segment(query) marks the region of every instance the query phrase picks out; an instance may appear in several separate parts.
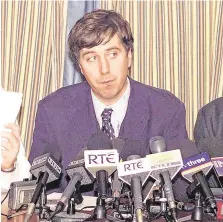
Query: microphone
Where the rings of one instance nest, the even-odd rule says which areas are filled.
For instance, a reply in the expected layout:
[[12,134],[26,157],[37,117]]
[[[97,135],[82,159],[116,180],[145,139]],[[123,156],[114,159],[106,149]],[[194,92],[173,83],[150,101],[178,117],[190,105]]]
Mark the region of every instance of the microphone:
[[[118,175],[120,179],[131,186],[131,190],[133,195],[135,214],[136,212],[137,221],[143,221],[142,212],[143,208],[142,191],[142,187],[148,178],[151,172],[151,169],[146,158],[141,158],[141,153],[145,152],[144,151],[142,145],[139,141],[135,141],[127,140],[121,153],[121,158],[128,161],[126,161],[118,163],[117,170],[118,168]],[[134,155],[132,154],[137,153]]]
[[75,191],[76,190],[76,186],[78,183],[80,184],[83,177],[80,173],[75,173],[72,177],[61,197],[59,202],[58,202],[54,212],[50,217],[49,219],[51,219],[57,214],[64,210],[64,209],[72,195]]
[[217,219],[222,219],[222,205],[223,187],[222,189],[223,183],[223,170],[222,166],[223,162],[223,141],[220,135],[220,134],[213,136],[207,136],[206,138],[202,138],[200,141],[196,141],[198,145],[198,149],[202,151],[207,152],[211,158],[213,165],[214,165],[212,171],[208,176],[207,179],[210,186],[213,194],[216,198],[217,204]]
[[[187,139],[177,139],[175,138],[170,140],[164,141],[166,142],[166,146],[168,151],[179,149],[183,158],[185,158],[196,154],[200,152],[199,151],[198,149],[191,140]],[[179,200],[187,199],[185,192],[182,192],[184,189],[186,192],[186,189],[188,185],[186,181],[181,177],[176,174],[173,174],[172,179],[174,178],[173,189],[175,191],[174,194],[175,198]],[[150,177],[143,189],[143,195],[144,202],[145,204],[148,199],[153,199],[153,191],[157,192],[157,190],[160,190],[160,178],[157,174],[158,178],[154,179],[153,177]],[[171,172],[177,172],[173,169],[171,169]],[[155,157],[151,156],[152,160],[153,159]],[[169,160],[173,162],[173,159]],[[169,154],[169,158],[171,158],[170,156]],[[153,174],[155,173],[154,171]]]
[[99,198],[103,199],[103,200],[107,198],[109,185],[108,180],[108,178],[116,169],[117,164],[119,160],[119,155],[117,151],[117,150],[112,149],[112,142],[105,133],[100,130],[99,131],[92,135],[92,137],[89,141],[87,147],[88,149],[84,151],[85,168],[89,171],[94,178],[96,178],[97,188]]
[[116,169],[117,164],[119,161],[119,155],[117,150],[112,149],[112,142],[104,132],[100,131],[95,134],[93,138],[88,144],[88,150],[85,150],[84,153],[85,167],[92,175],[96,179],[98,195],[96,208],[94,209],[94,213],[93,218],[98,219],[102,219],[106,218],[106,213],[105,200],[108,195],[108,191],[109,187],[108,178]]
[[72,178],[74,174],[78,173],[82,175],[82,181],[81,183],[85,185],[87,184],[91,184],[92,183],[94,179],[90,173],[86,170],[85,166],[84,155],[84,151],[88,149],[86,148],[88,147],[84,148],[78,153],[77,158],[73,161],[69,163],[66,169],[66,171],[69,177]]
[[112,146],[112,142],[104,132],[100,130],[97,131],[97,132],[93,134],[88,142],[87,147],[88,150],[98,150],[102,149],[106,150],[114,148]]
[[66,171],[70,178],[72,178],[73,174],[78,173],[79,173],[83,176],[82,183],[84,185],[91,184],[94,180],[94,178],[90,172],[86,169],[85,164],[84,156],[84,152],[89,149],[91,150],[98,149],[98,147],[104,147],[104,149],[112,149],[112,145],[111,140],[101,131],[97,131],[99,132],[94,133],[89,140],[87,146],[85,147],[81,150],[80,151],[74,161],[70,162],[66,170]]
[[222,188],[223,180],[223,170],[222,166],[223,156],[223,142],[218,136],[214,137],[210,137],[209,135],[209,137],[202,139],[199,141],[198,148],[200,150],[208,153],[211,158],[214,165],[213,169],[214,173],[211,173],[209,179],[208,177],[208,181],[209,183],[211,188]]
[[108,177],[115,171],[117,167],[117,163],[119,162],[119,155],[116,149],[111,149],[109,150],[86,150],[84,154],[85,158],[85,166],[87,170],[91,173],[96,180],[98,184],[99,192],[99,194],[102,199],[105,199],[107,196],[108,190],[107,192],[108,186]]
[[[185,159],[184,160],[184,165],[181,171],[182,176],[189,181],[195,185],[195,187],[200,187],[203,192],[205,201],[207,205],[211,207],[211,209],[213,209],[215,213],[217,208],[215,199],[213,194],[205,177],[206,174],[210,171],[213,166],[213,164],[208,154],[204,152],[199,154],[198,154]],[[194,191],[193,189],[191,193],[189,188],[188,191],[188,196],[193,195]]]
[[[181,155],[183,159],[197,154],[200,153],[197,146],[195,146],[194,142],[188,139],[184,139],[174,138],[175,139],[167,140],[166,141],[167,150],[169,151],[172,150],[180,149],[181,153]],[[180,173],[176,175],[172,181],[174,181],[173,183],[173,187],[175,198],[175,199],[185,201],[189,200],[188,199],[188,197],[186,193],[186,190],[189,184],[189,182],[184,179],[181,175]]]
[[49,153],[42,155],[41,156],[34,159],[30,170],[31,174],[38,178],[37,180],[37,184],[28,207],[26,215],[24,220],[27,222],[32,215],[35,209],[36,204],[39,198],[43,188],[46,184],[47,183],[49,183],[58,179],[61,173],[62,169],[62,167],[60,163]]
[[151,172],[151,177],[152,177],[158,181],[162,182],[164,191],[166,195],[168,204],[170,209],[172,210],[172,215],[176,221],[176,208],[175,199],[172,186],[172,181],[171,181],[174,177],[179,171],[183,165],[183,162],[180,150],[178,149],[176,150],[166,151],[166,144],[164,138],[160,136],[158,136],[150,139],[150,149],[152,154],[151,155],[147,155],[146,157],[151,164],[152,174]]

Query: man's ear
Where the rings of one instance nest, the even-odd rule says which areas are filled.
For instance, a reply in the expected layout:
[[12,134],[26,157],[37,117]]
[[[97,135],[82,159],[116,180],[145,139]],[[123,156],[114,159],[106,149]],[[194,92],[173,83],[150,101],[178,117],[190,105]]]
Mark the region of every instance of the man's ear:
[[78,66],[81,73],[83,74],[82,68],[80,63],[78,63]]
[[132,64],[132,51],[130,48],[127,55],[128,59],[128,68],[130,68]]

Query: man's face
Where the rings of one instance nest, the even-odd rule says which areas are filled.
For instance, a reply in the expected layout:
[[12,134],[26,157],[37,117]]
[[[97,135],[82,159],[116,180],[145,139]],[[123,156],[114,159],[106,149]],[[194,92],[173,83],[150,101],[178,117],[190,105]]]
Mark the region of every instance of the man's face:
[[82,72],[92,89],[92,90],[97,98],[107,105],[111,105],[115,103],[124,93],[127,86],[127,81],[128,69],[132,63],[132,51],[127,52],[125,48],[117,34],[116,34],[105,44],[103,43],[97,46],[90,48],[84,48],[80,50],[80,54],[79,65]]

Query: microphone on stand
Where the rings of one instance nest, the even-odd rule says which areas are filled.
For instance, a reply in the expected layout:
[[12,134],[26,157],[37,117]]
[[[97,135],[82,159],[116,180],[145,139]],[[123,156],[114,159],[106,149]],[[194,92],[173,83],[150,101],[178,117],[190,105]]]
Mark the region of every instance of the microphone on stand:
[[98,132],[92,136],[92,140],[90,140],[87,147],[88,149],[84,151],[85,168],[90,172],[95,179],[96,177],[96,181],[98,193],[100,198],[105,199],[106,199],[108,195],[108,191],[110,186],[108,181],[108,177],[116,170],[118,161],[119,161],[119,155],[117,151],[118,150],[113,149],[111,140],[108,137],[104,132],[100,131]]
[[174,194],[172,186],[172,181],[171,181],[174,177],[180,170],[183,165],[183,162],[180,149],[176,150],[166,151],[166,144],[164,138],[160,136],[155,137],[151,138],[150,143],[150,149],[152,154],[148,155],[147,155],[146,159],[147,158],[151,164],[152,171],[151,176],[152,177],[158,181],[160,181],[162,185],[167,199],[168,205],[171,210],[174,221],[177,221],[176,212],[176,207]]
[[151,169],[146,158],[141,158],[141,155],[144,154],[144,150],[142,145],[140,141],[127,140],[122,151],[120,155],[123,160],[126,160],[123,162],[118,163],[117,170],[118,168],[118,174],[119,178],[129,185],[131,186],[131,190],[133,195],[134,206],[134,210],[136,215],[137,221],[143,221],[143,217],[142,212],[143,208],[143,204],[142,187],[145,183],[149,176],[151,172]]
[[72,178],[68,184],[59,201],[56,206],[56,208],[54,212],[50,217],[49,219],[52,219],[55,215],[64,210],[64,209],[72,195],[75,191],[76,190],[76,186],[79,182],[80,184],[83,177],[80,173],[75,173],[72,177]]
[[198,149],[204,152],[207,152],[211,158],[212,161],[214,165],[213,170],[207,178],[211,188],[221,188],[218,190],[222,189],[223,183],[223,141],[218,137],[210,137],[210,136],[206,138],[200,140],[198,144]]
[[94,138],[88,144],[88,150],[85,150],[84,153],[85,166],[87,170],[91,173],[94,178],[96,178],[96,182],[98,194],[97,205],[94,211],[93,218],[98,219],[102,219],[106,218],[105,200],[108,196],[110,185],[108,181],[108,177],[115,171],[117,167],[117,163],[119,162],[119,155],[116,149],[112,149],[112,142],[104,132],[100,131],[95,134]]
[[208,174],[213,166],[213,164],[208,154],[203,152],[203,153],[198,154],[185,159],[184,160],[184,166],[181,171],[182,176],[193,184],[188,187],[187,192],[189,196],[195,196],[194,194],[200,189],[204,197],[204,199],[208,207],[210,207],[214,212],[216,214],[217,205],[213,194],[205,176],[206,175]]
[[58,179],[61,173],[62,167],[59,161],[55,158],[49,153],[42,155],[41,156],[34,159],[30,170],[31,174],[38,178],[37,181],[37,185],[35,189],[30,202],[28,206],[27,212],[24,221],[26,222],[29,220],[33,213],[35,209],[35,207],[43,189],[47,183],[49,183]]

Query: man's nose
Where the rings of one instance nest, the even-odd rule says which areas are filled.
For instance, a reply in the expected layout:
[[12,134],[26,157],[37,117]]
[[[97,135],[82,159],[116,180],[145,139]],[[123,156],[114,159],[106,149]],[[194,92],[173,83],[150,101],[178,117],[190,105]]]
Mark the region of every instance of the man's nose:
[[101,73],[103,74],[105,74],[109,73],[110,69],[109,61],[105,58],[103,58],[103,60],[102,58],[100,62],[101,64],[100,63],[101,69]]

